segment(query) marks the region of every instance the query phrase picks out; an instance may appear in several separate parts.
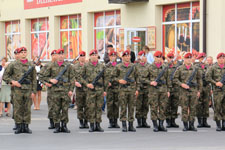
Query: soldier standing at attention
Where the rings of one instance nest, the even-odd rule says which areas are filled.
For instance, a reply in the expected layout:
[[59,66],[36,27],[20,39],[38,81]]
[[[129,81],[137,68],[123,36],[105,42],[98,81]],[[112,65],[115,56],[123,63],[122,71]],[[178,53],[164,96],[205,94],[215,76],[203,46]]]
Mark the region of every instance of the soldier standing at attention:
[[[89,128],[88,123],[88,111],[86,99],[87,96],[86,91],[86,87],[85,85],[80,83],[77,81],[75,81],[76,91],[76,95],[77,113],[77,118],[79,119],[80,123],[80,129]],[[73,68],[74,68],[75,73],[73,74],[78,75],[81,73],[83,67],[84,67],[86,59],[86,53],[84,51],[80,51],[79,54],[79,58],[78,60],[79,62],[75,64]],[[83,76],[80,77],[84,78]]]
[[[13,88],[12,94],[14,106],[14,120],[17,125],[17,130],[16,128],[15,134],[24,133],[31,133],[33,132],[29,129],[29,125],[31,122],[31,112],[32,98],[33,98],[36,91],[37,82],[36,77],[36,71],[34,66],[33,63],[27,60],[27,49],[24,47],[20,47],[17,51],[20,55],[18,60],[17,60],[7,67],[7,68],[4,73],[3,78],[3,79],[7,84],[11,84]],[[23,76],[30,68],[31,72],[23,79],[25,80],[20,82],[20,80]]]
[[[150,80],[149,97],[150,106],[151,114],[151,119],[153,123],[154,128],[153,131],[155,132],[162,131],[166,132],[167,130],[163,125],[164,121],[166,118],[165,114],[168,98],[170,95],[170,94],[167,89],[168,83],[167,79],[168,77],[168,70],[165,70],[165,72],[160,79],[161,82],[157,82],[156,80],[159,75],[166,66],[162,64],[163,59],[163,55],[161,51],[156,51],[154,54],[154,63],[150,65],[148,72],[149,72],[150,76],[149,75]],[[157,120],[159,120],[159,124],[158,126]]]
[[[198,130],[194,127],[194,123],[196,115],[196,107],[199,96],[200,98],[200,93],[202,90],[202,77],[201,73],[198,69],[197,67],[192,64],[192,54],[190,53],[186,53],[184,56],[184,64],[178,68],[175,74],[174,81],[174,82],[176,85],[181,87],[180,92],[181,93],[180,98],[182,109],[182,119],[184,126],[183,132],[184,131],[188,131],[188,130],[192,131],[196,131]],[[188,121],[189,123],[189,128],[188,125]]]
[[[223,53],[219,53],[217,56],[217,63],[210,67],[206,74],[206,80],[212,84],[214,99],[214,119],[216,122],[217,127],[216,131],[221,131],[221,130],[225,131],[225,94],[225,90],[224,81],[222,84],[222,78],[225,78],[225,54]],[[221,127],[221,119],[222,121],[222,130]]]
[[[137,97],[139,89],[136,83],[138,79],[137,70],[134,64],[130,62],[130,52],[131,51],[127,50],[123,52],[122,57],[123,61],[122,63],[117,65],[115,70],[112,72],[113,80],[119,82],[119,94],[120,108],[121,106],[120,113],[120,121],[122,121],[122,130],[123,132],[127,132],[127,125],[126,121],[130,122],[129,123],[129,126],[128,131],[135,132],[136,132],[136,130],[133,126],[134,116],[134,110],[135,98],[135,94]],[[127,116],[127,108],[128,110],[128,119]]]
[[[79,79],[82,84],[86,85],[87,89],[87,97],[86,102],[88,109],[88,119],[90,123],[90,127],[89,132],[93,132],[95,131],[99,132],[103,132],[105,131],[101,128],[100,124],[102,121],[102,117],[101,119],[102,113],[102,109],[101,109],[104,103],[103,95],[104,96],[106,96],[106,92],[104,92],[104,88],[106,83],[104,79],[104,65],[98,62],[98,55],[97,50],[91,50],[89,54],[90,58],[90,61],[82,67],[81,73]],[[96,77],[102,73],[98,80],[96,80]],[[96,81],[95,83],[93,82]]]
[[147,119],[147,115],[149,111],[148,91],[148,86],[150,81],[149,78],[149,74],[148,70],[149,64],[147,63],[147,59],[145,51],[140,51],[138,54],[138,59],[140,60],[136,66],[137,67],[138,75],[138,80],[140,87],[140,91],[137,93],[139,93],[137,97],[136,104],[136,113],[135,117],[137,118],[137,122],[138,124],[136,128],[150,128],[146,121]]
[[50,123],[50,127],[49,125],[48,129],[54,129],[55,127],[54,120],[53,122],[53,118],[54,106],[53,108],[54,103],[54,99],[51,97],[54,95],[52,89],[52,84],[51,84],[47,82],[45,82],[44,78],[43,80],[43,75],[46,70],[48,70],[48,68],[51,64],[52,63],[56,62],[57,61],[58,53],[57,55],[57,50],[53,50],[51,53],[52,60],[44,66],[42,68],[39,73],[39,78],[40,82],[46,85],[47,89],[47,96],[48,112],[48,116]]
[[199,53],[198,57],[197,58],[199,61],[199,63],[195,65],[197,66],[200,71],[202,75],[203,88],[201,94],[200,92],[200,97],[198,101],[197,108],[197,110],[198,126],[196,127],[200,128],[204,127],[208,128],[212,127],[207,123],[207,119],[209,116],[209,103],[210,101],[209,96],[211,88],[210,87],[209,82],[206,81],[205,75],[208,67],[207,66],[203,60],[206,59],[206,54],[204,53]]
[[[44,83],[49,83],[51,87],[52,92],[52,96],[51,97],[53,101],[53,121],[55,124],[55,129],[54,133],[64,132],[66,133],[70,133],[70,129],[68,131],[67,124],[69,121],[68,114],[68,110],[70,102],[70,98],[72,95],[74,87],[73,84],[74,86],[73,80],[74,82],[73,73],[73,69],[70,63],[64,61],[64,57],[65,57],[64,53],[64,49],[58,49],[57,51],[58,57],[57,61],[54,62],[50,64],[50,65],[46,70],[43,75],[43,79],[45,80]],[[61,121],[61,125],[60,127],[60,123]]]

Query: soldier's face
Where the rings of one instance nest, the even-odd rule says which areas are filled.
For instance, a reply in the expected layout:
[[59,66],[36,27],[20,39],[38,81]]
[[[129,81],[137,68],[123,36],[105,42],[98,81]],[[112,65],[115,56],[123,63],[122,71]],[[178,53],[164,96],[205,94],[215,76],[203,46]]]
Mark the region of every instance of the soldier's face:
[[56,61],[57,59],[58,54],[57,56],[57,54],[53,54],[52,57],[52,61]]
[[155,57],[154,55],[154,59],[156,63],[159,63],[163,61],[161,56],[160,56]]
[[220,64],[224,64],[225,62],[225,57],[221,57],[217,59],[219,65]]
[[15,54],[15,58],[17,61],[20,57],[20,56],[17,52],[17,54]]
[[111,63],[113,60],[113,63],[116,59],[116,55],[111,55],[113,56],[109,56]]
[[63,52],[62,54],[58,54],[58,59],[59,61],[63,61],[65,56]]
[[209,65],[213,64],[213,59],[209,57],[208,59],[207,57],[207,62]]
[[173,59],[173,57],[167,57],[167,61],[170,63]]
[[204,58],[203,57],[199,59],[199,62],[202,62]]
[[86,59],[86,56],[80,56],[79,61],[79,62],[84,63]]
[[98,55],[96,54],[92,54],[90,57],[91,62],[95,62],[98,61]]
[[27,55],[27,51],[21,51],[20,54],[20,58],[22,59],[26,59]]
[[145,55],[144,55],[140,61],[144,63],[147,62],[147,59]]
[[184,64],[189,65],[191,64],[193,59],[191,58],[184,58]]
[[126,62],[130,62],[130,55],[127,55],[123,56],[123,61]]

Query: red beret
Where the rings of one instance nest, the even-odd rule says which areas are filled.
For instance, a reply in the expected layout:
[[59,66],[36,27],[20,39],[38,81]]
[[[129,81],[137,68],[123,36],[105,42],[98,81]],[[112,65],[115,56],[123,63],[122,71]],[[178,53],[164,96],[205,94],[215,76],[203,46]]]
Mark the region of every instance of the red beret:
[[154,54],[155,57],[161,56],[162,58],[162,54],[163,55],[161,51],[156,51]]
[[137,54],[140,56],[145,55],[145,51],[141,51]]
[[19,47],[21,48],[18,48],[17,52],[19,53],[23,51],[27,51],[28,50],[24,47]]
[[167,54],[167,57],[172,58],[174,58],[174,54],[171,52]]
[[199,56],[198,54],[197,59],[203,58],[207,56],[206,55],[205,53],[199,53]]
[[86,56],[86,52],[84,51],[80,51],[79,54],[81,56]]
[[123,52],[122,57],[126,55],[130,55],[130,51],[128,50],[127,50]]
[[18,49],[17,47],[14,51],[14,54],[18,54],[19,47]]
[[51,55],[56,54],[57,54],[57,50],[53,50],[51,53]]
[[93,54],[98,54],[98,51],[95,49],[94,49],[90,51],[89,56],[91,56]]
[[63,54],[64,53],[64,49],[61,48],[57,50],[57,54]]
[[184,58],[192,58],[192,54],[188,52],[188,54],[187,52],[184,56]]
[[114,51],[110,51],[109,56],[113,56],[112,55],[116,56],[117,54],[118,53]]
[[219,59],[221,57],[225,57],[225,54],[224,53],[220,53],[217,55],[217,59]]

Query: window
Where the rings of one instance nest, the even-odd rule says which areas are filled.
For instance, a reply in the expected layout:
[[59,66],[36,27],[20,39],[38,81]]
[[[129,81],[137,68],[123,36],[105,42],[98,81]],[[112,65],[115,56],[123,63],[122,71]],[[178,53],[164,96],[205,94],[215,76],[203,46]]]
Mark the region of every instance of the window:
[[163,52],[166,53],[173,52],[177,52],[178,54],[184,51],[187,52],[198,53],[199,51],[199,36],[200,28],[199,30],[200,17],[199,19],[200,13],[200,9],[199,2],[193,2],[189,3],[185,3],[169,5],[163,6],[163,24],[162,22],[163,30]]
[[19,47],[21,46],[21,40],[20,25],[20,21],[8,21],[10,22],[5,22],[5,35],[6,51],[6,55],[9,60],[15,59],[14,58],[14,50]]
[[107,45],[114,45],[112,46],[116,49],[114,50],[119,50],[119,31],[121,24],[121,18],[119,9],[114,11],[100,12],[94,14],[94,33],[95,45],[95,49],[97,49],[101,60],[103,60],[104,55]]
[[82,51],[82,28],[81,19],[81,15],[71,15],[69,16],[61,16],[60,19],[60,47],[64,49],[66,56],[67,59],[73,59],[77,57],[79,53],[79,51]]
[[40,55],[41,53],[41,59],[44,60],[49,60],[50,58],[49,41],[49,23],[48,18],[41,18],[39,19],[32,19],[31,22],[31,40],[32,58],[33,58]]

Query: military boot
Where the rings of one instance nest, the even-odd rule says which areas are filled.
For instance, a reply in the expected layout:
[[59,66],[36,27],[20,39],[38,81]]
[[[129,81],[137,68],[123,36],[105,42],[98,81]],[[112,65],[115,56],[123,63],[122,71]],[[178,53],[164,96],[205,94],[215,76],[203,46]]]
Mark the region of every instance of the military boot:
[[171,127],[175,128],[179,128],[179,125],[176,124],[175,119],[176,118],[172,118],[171,121]]
[[54,129],[55,128],[54,124],[53,119],[49,119],[50,123],[50,127],[49,125],[48,129]]
[[60,123],[55,123],[55,128],[54,133],[58,133],[61,132],[60,125]]
[[159,120],[159,131],[162,131],[167,132],[167,130],[164,126],[163,124],[164,120]]
[[94,132],[95,130],[94,123],[90,123],[90,127],[89,132]]
[[145,128],[150,128],[150,125],[148,125],[146,119],[144,118],[142,118],[142,127]]
[[221,121],[216,121],[216,125],[217,125],[216,131],[222,131],[221,126]]
[[188,122],[183,122],[184,127],[183,130],[184,131],[188,131],[189,130],[188,126]]
[[166,123],[167,123],[166,127],[169,128],[171,127],[171,119],[166,119]]
[[79,128],[82,129],[84,129],[84,124],[83,119],[81,119],[79,120],[80,124]]
[[207,118],[203,118],[203,127],[210,128],[212,127],[207,123]]
[[120,127],[117,122],[117,119],[114,119],[114,128],[120,128]]
[[153,130],[154,132],[158,132],[159,131],[158,126],[157,120],[152,120],[153,124]]
[[24,124],[24,133],[26,133],[31,134],[32,132],[33,131],[29,129],[29,125],[28,124]]
[[21,133],[24,133],[25,125],[23,122],[21,125]]
[[113,119],[109,119],[109,124],[108,128],[113,128],[114,124],[113,126]]
[[122,130],[123,132],[127,132],[127,126],[126,121],[122,121]]
[[142,119],[140,118],[137,119],[137,124],[139,124],[135,127],[138,128],[142,128]]
[[89,128],[88,123],[88,121],[86,120],[84,120],[84,128]]
[[194,126],[194,121],[189,121],[189,130],[192,131],[197,131],[197,130]]
[[103,132],[105,131],[101,128],[100,123],[96,122],[96,126],[95,131],[99,132]]
[[62,121],[61,124],[61,132],[68,133],[70,133],[70,131],[67,127],[67,124],[66,123]]
[[129,122],[129,124],[128,131],[135,132],[136,132],[136,130],[133,126],[133,122]]
[[222,120],[222,131],[225,131],[225,120]]
[[203,126],[203,118],[198,118],[198,123],[197,128],[202,128]]
[[17,124],[17,128],[14,133],[17,134],[23,133],[22,132],[21,127],[22,129],[22,124]]
[[15,125],[13,129],[14,130],[18,129],[17,128],[17,125],[19,125],[15,123]]

